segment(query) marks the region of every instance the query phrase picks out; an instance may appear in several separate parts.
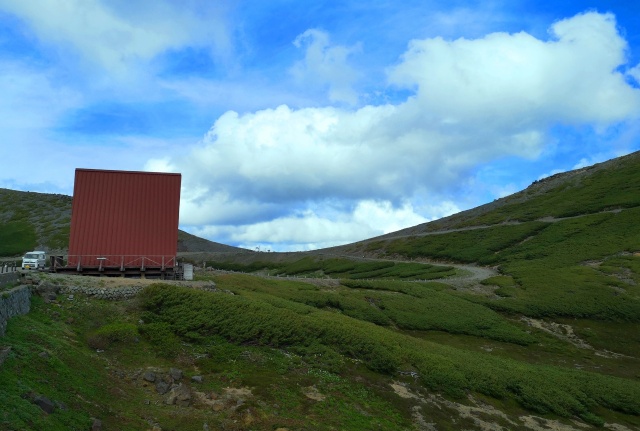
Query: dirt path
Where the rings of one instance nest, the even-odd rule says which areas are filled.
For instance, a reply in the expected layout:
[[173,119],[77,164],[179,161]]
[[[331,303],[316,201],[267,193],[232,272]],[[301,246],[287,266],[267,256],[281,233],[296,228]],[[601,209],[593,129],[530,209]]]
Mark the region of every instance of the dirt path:
[[498,275],[498,271],[492,268],[458,264],[447,264],[448,266],[452,266],[460,270],[468,272],[458,276],[433,280],[452,285],[456,287],[467,287],[478,284],[483,280]]
[[455,276],[430,280],[444,283],[452,285],[456,287],[467,287],[478,284],[483,280],[498,275],[498,271],[492,268],[473,265],[440,262],[422,258],[413,260],[399,259],[396,258],[392,259],[349,255],[351,254],[325,253],[321,254],[328,256],[345,258],[362,261],[385,261],[399,263],[418,263],[439,266],[448,266],[456,268],[460,273]]
[[[404,263],[421,263],[433,265],[447,266],[451,266],[461,271],[461,274],[457,276],[438,279],[433,280],[451,285],[458,288],[464,288],[475,287],[481,290],[487,290],[479,284],[483,280],[500,274],[495,269],[473,265],[458,264],[433,261],[426,259],[409,260],[395,259],[384,259],[371,256],[361,256],[352,254],[338,253],[325,253],[319,253],[320,254],[335,257],[342,257],[356,260],[377,261],[388,261]],[[498,226],[510,226],[524,223],[520,221],[510,221],[494,225],[482,225],[453,229],[447,229],[436,231],[411,234],[383,236],[378,238],[387,241],[401,238],[431,236],[432,235],[440,235],[449,233],[485,229]],[[561,221],[584,217],[596,214],[611,213],[617,214],[625,210],[621,208],[574,216],[558,218],[550,216],[535,220],[535,221],[547,223],[556,223]],[[490,293],[488,292],[478,292],[481,293]]]
[[[483,225],[471,226],[462,228],[446,229],[435,231],[411,234],[395,235],[389,234],[382,237],[377,239],[390,240],[401,238],[430,236],[446,234],[456,232],[461,232],[474,230],[478,230],[501,226],[508,226],[519,225],[525,222],[515,220],[491,225]],[[561,221],[574,219],[597,214],[612,213],[619,213],[625,210],[621,208],[609,210],[574,216],[557,218],[552,216],[544,217],[532,221],[535,221],[547,223],[556,223]]]

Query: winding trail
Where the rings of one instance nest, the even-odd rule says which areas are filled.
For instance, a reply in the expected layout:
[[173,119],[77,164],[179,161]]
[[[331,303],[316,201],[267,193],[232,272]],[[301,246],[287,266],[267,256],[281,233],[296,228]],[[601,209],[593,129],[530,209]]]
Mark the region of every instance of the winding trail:
[[412,260],[376,258],[377,257],[356,256],[351,254],[327,253],[316,253],[319,254],[334,257],[339,257],[363,261],[385,261],[399,263],[418,263],[439,266],[449,266],[461,271],[463,273],[452,277],[441,278],[428,280],[443,283],[458,287],[467,287],[478,284],[483,280],[495,276],[499,274],[497,270],[493,268],[462,264],[436,261],[421,258]]
[[[460,288],[466,288],[479,285],[481,281],[499,274],[497,270],[493,268],[480,266],[436,261],[425,259],[404,260],[400,259],[390,259],[378,258],[374,256],[360,256],[360,252],[346,253],[331,253],[326,251],[314,253],[315,254],[346,258],[355,260],[378,261],[387,261],[405,263],[421,263],[439,266],[450,266],[462,271],[462,274],[452,277],[429,280],[448,284]],[[519,225],[527,222],[515,220],[492,225],[481,225],[419,233],[395,235],[392,233],[360,242],[359,245],[372,241],[389,241],[402,238],[431,236],[451,233],[485,229],[501,226],[508,226]],[[626,210],[623,208],[617,208],[615,209],[567,217],[562,217],[558,218],[551,216],[540,218],[532,221],[548,223],[554,223],[589,216],[596,214],[611,213],[616,214]]]
[[536,222],[553,223],[599,214],[611,213],[616,214],[625,210],[623,207],[611,210],[606,210],[593,213],[582,214],[574,216],[555,218],[557,217],[549,216],[529,221],[520,221],[516,220],[503,222],[498,224],[469,226],[461,228],[445,229],[434,231],[409,234],[395,235],[392,233],[384,235],[361,242],[365,242],[379,240],[391,240],[400,238],[429,236],[446,234],[456,232],[460,232],[485,229],[496,227],[520,225],[524,223]]
[[458,287],[467,287],[471,285],[479,284],[481,281],[494,276],[499,275],[498,271],[493,268],[458,264],[447,264],[447,266],[452,266],[458,269],[469,272],[466,274],[462,274],[462,275],[434,280],[439,282],[449,284]]

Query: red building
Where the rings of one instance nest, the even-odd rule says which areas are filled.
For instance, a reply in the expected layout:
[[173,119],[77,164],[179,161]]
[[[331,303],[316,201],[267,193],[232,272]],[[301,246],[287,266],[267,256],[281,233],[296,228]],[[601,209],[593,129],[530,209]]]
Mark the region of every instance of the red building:
[[181,178],[181,174],[80,169],[76,169],[75,177],[68,259],[65,271],[92,274],[164,277],[173,276],[176,265],[177,243]]

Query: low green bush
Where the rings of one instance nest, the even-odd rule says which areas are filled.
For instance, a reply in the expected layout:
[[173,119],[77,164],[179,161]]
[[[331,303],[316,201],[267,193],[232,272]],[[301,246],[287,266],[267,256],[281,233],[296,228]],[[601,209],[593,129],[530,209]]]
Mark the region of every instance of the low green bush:
[[207,265],[218,269],[249,273],[266,270],[272,275],[285,276],[318,277],[327,276],[333,278],[366,279],[376,278],[387,279],[414,280],[426,280],[449,277],[456,274],[455,268],[450,266],[403,262],[383,261],[359,261],[343,258],[306,257],[292,262],[283,262],[279,263],[258,261],[248,263],[228,261],[219,262],[210,260]]
[[87,342],[90,347],[94,349],[105,349],[116,343],[130,343],[134,342],[138,335],[138,330],[135,325],[127,323],[111,323],[103,326],[89,335]]
[[395,326],[401,329],[412,330],[435,330],[476,336],[523,345],[534,343],[534,338],[509,322],[490,308],[441,291],[448,286],[437,283],[404,282],[389,280],[370,281],[358,280],[341,280],[342,284],[348,288],[324,290],[305,283],[288,281],[270,280],[237,274],[224,276],[216,279],[221,286],[232,289],[241,296],[263,301],[279,308],[284,308],[304,314],[310,313],[309,308],[300,309],[300,304],[317,309],[329,310],[382,326]]
[[36,233],[33,225],[26,221],[11,221],[0,225],[0,256],[11,256],[20,255],[32,249],[36,246]]
[[489,286],[497,286],[497,289],[493,290],[495,294],[501,297],[512,297],[516,296],[517,292],[517,286],[513,278],[513,277],[501,275],[488,278],[480,282],[481,284]]
[[429,388],[447,393],[452,396],[462,396],[468,391],[475,391],[492,397],[515,400],[523,407],[542,414],[551,413],[566,417],[577,416],[592,423],[598,423],[597,409],[601,407],[640,416],[640,383],[633,381],[604,375],[548,366],[537,366],[484,354],[447,347],[412,337],[340,314],[320,310],[303,314],[237,295],[219,294],[153,284],[142,292],[141,301],[151,325],[162,323],[164,328],[179,337],[194,331],[206,337],[218,335],[232,342],[265,345],[283,348],[299,348],[302,353],[318,344],[343,355],[363,361],[371,370],[384,373],[393,373],[402,368],[409,367],[417,370],[422,384]]
[[[175,334],[169,324],[160,321],[143,324],[139,326],[139,330],[142,336],[154,346],[158,354],[167,357],[172,357],[176,355],[180,352],[180,339]],[[192,334],[193,330],[185,333],[185,336],[189,336],[186,334]],[[152,314],[147,314],[148,318]]]

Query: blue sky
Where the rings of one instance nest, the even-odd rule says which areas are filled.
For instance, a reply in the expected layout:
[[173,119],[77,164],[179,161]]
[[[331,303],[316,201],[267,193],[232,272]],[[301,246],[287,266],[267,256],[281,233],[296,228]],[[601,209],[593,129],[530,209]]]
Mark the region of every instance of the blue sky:
[[7,156],[0,170],[0,188],[72,194],[75,167],[182,172],[181,227],[190,232],[225,244],[282,251],[311,249],[356,241],[449,215],[519,190],[542,177],[640,150],[640,3],[627,1],[562,2],[528,1],[290,1],[48,0],[0,0],[0,150]]

